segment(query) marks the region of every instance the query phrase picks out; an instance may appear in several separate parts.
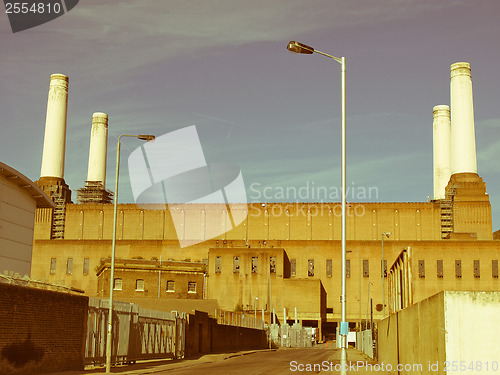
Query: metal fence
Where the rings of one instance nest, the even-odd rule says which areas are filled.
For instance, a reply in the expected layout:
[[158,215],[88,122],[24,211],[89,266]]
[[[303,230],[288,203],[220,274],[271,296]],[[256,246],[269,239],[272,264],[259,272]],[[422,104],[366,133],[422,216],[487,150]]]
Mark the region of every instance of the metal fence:
[[[180,358],[184,357],[185,344],[186,314],[174,312],[169,313],[143,309],[134,304],[114,301],[113,312],[113,324],[112,363],[129,363],[145,359]],[[90,297],[89,302],[85,357],[85,365],[101,365],[105,363],[109,301]]]
[[237,312],[227,311],[216,309],[215,312],[215,316],[218,324],[227,325],[257,329],[261,330],[265,329],[263,320],[246,314]]

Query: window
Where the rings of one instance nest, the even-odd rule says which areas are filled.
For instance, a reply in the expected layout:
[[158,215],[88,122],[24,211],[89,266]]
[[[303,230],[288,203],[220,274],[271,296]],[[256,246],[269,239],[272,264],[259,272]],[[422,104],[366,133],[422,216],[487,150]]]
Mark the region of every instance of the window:
[[386,279],[387,275],[387,259],[384,259],[382,263],[382,259],[381,262],[381,277],[385,277]]
[[72,274],[73,260],[73,258],[68,258],[67,261],[67,265],[66,274]]
[[89,258],[84,258],[83,267],[83,275],[88,275],[89,273]]
[[480,278],[480,260],[475,260],[473,261],[474,269],[474,277],[476,278]]
[[215,273],[221,273],[221,257],[219,256],[217,256],[215,260]]
[[421,278],[425,278],[425,260],[419,260],[418,263],[418,267],[419,277]]
[[136,291],[144,291],[145,289],[145,284],[144,279],[137,279],[136,282]]
[[292,276],[296,276],[296,259],[291,259],[290,262],[290,275]]
[[455,270],[456,278],[460,278],[462,277],[461,260],[455,260]]
[[437,277],[439,278],[443,278],[443,261],[442,259],[438,259],[437,262]]
[[351,269],[350,265],[351,265],[350,259],[346,259],[346,278],[350,277]]
[[326,262],[326,276],[328,277],[332,277],[332,259],[327,259]]
[[196,293],[196,282],[188,282],[188,293]]
[[56,272],[56,258],[51,258],[50,269],[50,274],[55,274]]
[[122,290],[122,279],[120,278],[116,278],[114,279],[113,288],[115,290]]
[[258,257],[252,257],[251,264],[251,273],[258,273]]
[[276,273],[276,257],[270,257],[270,261],[269,265],[270,269],[270,273]]
[[493,278],[497,278],[499,277],[498,272],[498,260],[492,260],[492,276]]
[[238,255],[233,258],[233,273],[239,273],[240,269],[240,264]]
[[369,260],[365,259],[364,261],[363,259],[363,277],[369,277]]
[[314,276],[314,259],[309,259],[308,262],[308,276]]
[[171,280],[168,280],[167,283],[167,287],[166,291],[169,292],[175,292],[175,281]]

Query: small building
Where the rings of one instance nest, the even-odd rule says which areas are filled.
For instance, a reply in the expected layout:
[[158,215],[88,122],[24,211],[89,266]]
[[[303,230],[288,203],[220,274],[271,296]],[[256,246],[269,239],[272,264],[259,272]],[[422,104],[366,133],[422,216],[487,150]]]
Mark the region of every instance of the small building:
[[260,314],[262,310],[273,311],[280,322],[293,323],[297,310],[297,317],[301,325],[318,328],[320,338],[322,330],[326,326],[327,294],[320,278],[295,278],[295,265],[291,263],[286,251],[282,248],[258,248],[235,247],[231,248],[210,248],[209,253],[209,275],[207,297],[217,299],[220,309],[253,312]]
[[[205,295],[205,283],[206,265],[202,263],[186,261],[170,261],[135,259],[116,259],[114,274],[114,295],[116,299],[135,297],[143,297],[173,299],[203,299]],[[109,297],[111,259],[102,259],[96,271],[98,282],[97,297]]]
[[0,272],[6,271],[23,275],[30,275],[32,255],[35,215],[37,208],[43,208],[52,209],[56,206],[49,197],[32,181],[18,171],[1,162],[0,163]]

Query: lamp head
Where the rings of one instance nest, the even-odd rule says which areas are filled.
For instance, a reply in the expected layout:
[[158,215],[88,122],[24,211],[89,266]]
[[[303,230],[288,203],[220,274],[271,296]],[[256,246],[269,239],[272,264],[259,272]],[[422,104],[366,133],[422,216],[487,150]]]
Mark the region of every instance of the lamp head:
[[153,135],[148,135],[140,134],[142,135],[138,135],[137,138],[141,140],[150,141],[155,140],[155,136]]
[[311,47],[302,43],[294,41],[290,41],[288,45],[287,44],[287,49],[292,52],[300,54],[313,54],[315,49]]
[[387,237],[388,239],[390,237],[391,233],[392,232],[386,232],[382,233],[382,235]]

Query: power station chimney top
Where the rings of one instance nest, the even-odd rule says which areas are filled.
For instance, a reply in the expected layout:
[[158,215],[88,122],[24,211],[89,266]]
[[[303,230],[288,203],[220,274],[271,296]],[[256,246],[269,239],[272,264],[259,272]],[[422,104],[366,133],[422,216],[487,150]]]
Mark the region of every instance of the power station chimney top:
[[451,74],[450,79],[454,78],[453,77],[462,75],[463,76],[471,76],[471,70],[470,63],[466,62],[458,62],[451,65],[450,70]]
[[436,116],[442,115],[449,116],[450,108],[448,105],[437,105],[433,107],[433,114]]

